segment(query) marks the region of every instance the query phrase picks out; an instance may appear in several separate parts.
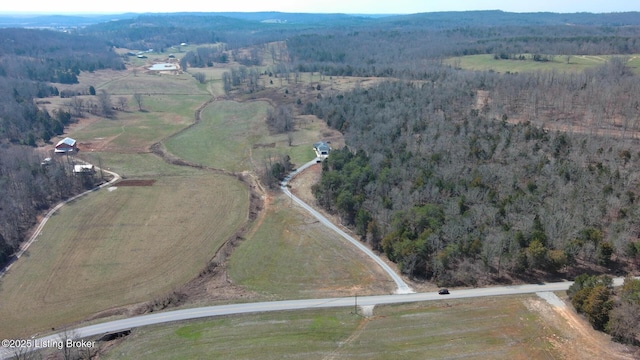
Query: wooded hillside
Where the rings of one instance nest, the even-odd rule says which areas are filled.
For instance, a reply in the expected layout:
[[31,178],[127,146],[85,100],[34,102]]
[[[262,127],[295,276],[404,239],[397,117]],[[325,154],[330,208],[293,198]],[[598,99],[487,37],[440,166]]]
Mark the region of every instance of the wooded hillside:
[[[636,140],[565,132],[549,132],[525,120],[516,125],[507,121],[512,118],[546,120],[563,113],[597,119],[616,117],[638,122],[638,109],[622,95],[634,89],[639,80],[616,59],[592,73],[569,75],[542,73],[500,75],[493,73],[471,73],[431,67],[429,81],[393,81],[368,89],[360,89],[321,100],[305,109],[344,133],[348,148],[334,152],[324,164],[322,180],[314,190],[320,205],[336,212],[376,249],[381,250],[406,273],[414,277],[433,279],[444,284],[471,285],[503,277],[525,275],[537,270],[549,273],[571,270],[587,264],[610,267],[614,258],[633,258],[640,248],[638,238],[640,228],[637,217],[640,156]],[[490,94],[484,99],[478,99],[479,89]],[[606,80],[595,81],[599,74],[607,74]]]

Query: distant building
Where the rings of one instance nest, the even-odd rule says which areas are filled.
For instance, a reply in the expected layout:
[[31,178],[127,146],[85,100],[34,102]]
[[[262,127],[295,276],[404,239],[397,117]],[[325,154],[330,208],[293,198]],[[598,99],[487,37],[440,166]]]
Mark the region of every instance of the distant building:
[[88,164],[86,165],[74,165],[73,173],[76,174],[92,174],[96,171],[95,170],[93,165]]
[[177,64],[171,63],[158,63],[148,68],[148,70],[164,74],[173,74],[175,75],[179,73],[180,68]]
[[173,71],[178,70],[178,68],[177,64],[169,63],[157,63],[159,64],[155,64],[149,68],[148,69],[152,71]]
[[76,144],[76,140],[72,139],[73,138],[66,137],[58,142],[55,147],[55,153],[66,153],[78,151],[77,145]]
[[330,146],[325,142],[318,142],[313,145],[313,148],[315,152],[317,157],[323,159],[328,157],[331,150]]

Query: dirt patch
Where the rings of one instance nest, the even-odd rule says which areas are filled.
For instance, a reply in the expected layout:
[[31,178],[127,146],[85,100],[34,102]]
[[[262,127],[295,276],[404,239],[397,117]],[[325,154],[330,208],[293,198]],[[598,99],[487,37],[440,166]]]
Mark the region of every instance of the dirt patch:
[[574,311],[570,305],[560,306],[554,306],[542,299],[527,299],[525,304],[529,310],[538,314],[541,318],[544,328],[549,326],[556,331],[547,340],[555,350],[562,354],[563,359],[612,359],[627,360],[638,359],[640,354],[637,350],[611,341],[610,337],[593,329],[587,321]]
[[141,180],[123,180],[118,183],[118,186],[121,187],[130,186],[128,187],[141,186],[153,186],[153,184],[157,181],[153,179],[147,180],[143,180],[139,179]]

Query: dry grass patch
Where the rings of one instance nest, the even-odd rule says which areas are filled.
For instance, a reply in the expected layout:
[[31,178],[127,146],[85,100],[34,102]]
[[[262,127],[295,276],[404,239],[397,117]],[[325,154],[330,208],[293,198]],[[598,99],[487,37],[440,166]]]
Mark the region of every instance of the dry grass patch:
[[123,187],[111,192],[104,190],[92,194],[62,208],[45,227],[39,239],[2,280],[0,295],[0,337],[26,336],[65,324],[73,323],[105,309],[154,299],[180,286],[198,274],[213,256],[220,245],[247,220],[248,198],[246,187],[234,178],[220,175],[205,174],[198,176],[157,178],[153,186]]

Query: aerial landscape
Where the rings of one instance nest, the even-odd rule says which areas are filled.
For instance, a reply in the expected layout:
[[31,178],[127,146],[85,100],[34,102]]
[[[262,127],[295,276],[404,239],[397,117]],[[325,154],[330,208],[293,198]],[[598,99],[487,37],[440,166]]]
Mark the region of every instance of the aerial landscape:
[[625,1],[546,2],[526,5],[495,1],[480,6],[471,1],[431,6],[411,1],[374,5],[363,2],[287,2],[179,6],[120,2],[81,5],[64,0],[56,4],[14,3],[0,13],[0,359],[638,359],[640,350],[640,13]]

